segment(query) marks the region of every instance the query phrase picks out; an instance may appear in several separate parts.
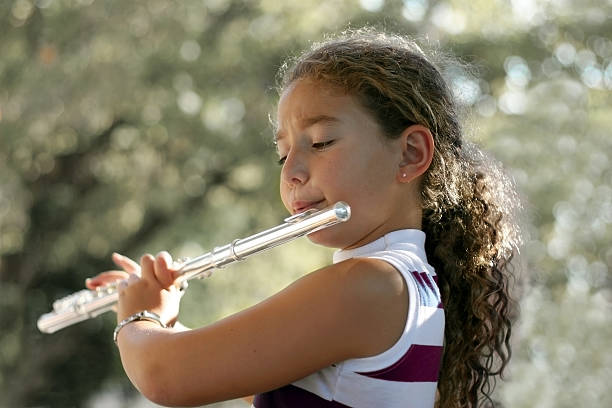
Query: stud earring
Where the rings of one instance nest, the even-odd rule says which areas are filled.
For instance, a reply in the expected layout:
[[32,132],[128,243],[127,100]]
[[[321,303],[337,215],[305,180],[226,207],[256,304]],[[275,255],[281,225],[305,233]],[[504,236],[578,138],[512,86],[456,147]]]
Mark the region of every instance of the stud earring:
[[402,173],[402,177],[405,178],[407,177],[407,174],[406,173]]

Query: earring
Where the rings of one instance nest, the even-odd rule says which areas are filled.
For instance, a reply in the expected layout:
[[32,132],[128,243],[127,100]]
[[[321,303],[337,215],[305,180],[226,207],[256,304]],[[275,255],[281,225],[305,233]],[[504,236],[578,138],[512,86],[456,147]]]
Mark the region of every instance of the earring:
[[406,173],[402,173],[402,177],[405,178],[407,177],[407,174]]

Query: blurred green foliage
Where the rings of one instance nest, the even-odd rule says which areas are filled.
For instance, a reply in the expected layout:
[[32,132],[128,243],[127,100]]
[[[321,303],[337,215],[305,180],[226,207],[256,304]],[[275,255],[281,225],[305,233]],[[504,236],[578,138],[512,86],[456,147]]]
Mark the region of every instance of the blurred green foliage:
[[[135,392],[122,371],[111,337],[113,318],[110,314],[46,336],[36,330],[36,318],[49,310],[52,300],[82,288],[85,278],[110,267],[110,253],[115,250],[134,257],[168,248],[176,256],[194,256],[212,247],[278,223],[284,214],[277,192],[278,171],[267,118],[275,104],[274,75],[282,60],[327,33],[368,24],[429,39],[473,65],[476,72],[459,68],[447,72],[461,102],[472,112],[467,123],[473,137],[504,162],[525,197],[525,244],[522,255],[525,283],[513,360],[507,381],[499,384],[499,398],[509,407],[612,407],[607,381],[612,373],[611,225],[612,221],[612,95],[612,3],[592,0],[371,0],[349,1],[197,0],[178,1],[11,0],[0,2],[0,406],[78,407],[99,405],[110,394],[115,405],[128,404]],[[262,299],[298,276],[326,262],[330,252],[300,241],[216,274],[212,280],[192,285],[183,304],[182,319],[193,325],[204,324]]]

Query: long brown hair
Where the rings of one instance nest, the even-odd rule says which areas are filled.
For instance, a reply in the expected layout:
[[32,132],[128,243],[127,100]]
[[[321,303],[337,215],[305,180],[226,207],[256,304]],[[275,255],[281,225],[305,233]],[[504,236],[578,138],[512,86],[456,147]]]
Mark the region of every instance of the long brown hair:
[[421,196],[423,211],[422,227],[426,234],[426,248],[429,263],[435,267],[446,314],[444,353],[438,386],[439,396],[438,404],[442,407],[476,407],[481,402],[492,406],[492,394],[497,376],[501,376],[511,356],[510,336],[514,311],[510,290],[513,279],[512,258],[519,244],[520,237],[514,216],[518,201],[513,185],[498,164],[473,144],[464,140],[458,106],[442,73],[440,54],[427,55],[415,42],[400,36],[383,34],[369,28],[347,32],[340,36],[315,45],[308,51],[284,65],[281,70],[279,92],[298,79],[309,78],[334,86],[355,97],[376,119],[388,138],[396,138],[410,124],[418,123],[428,127],[434,136],[435,145],[434,160],[422,179]]

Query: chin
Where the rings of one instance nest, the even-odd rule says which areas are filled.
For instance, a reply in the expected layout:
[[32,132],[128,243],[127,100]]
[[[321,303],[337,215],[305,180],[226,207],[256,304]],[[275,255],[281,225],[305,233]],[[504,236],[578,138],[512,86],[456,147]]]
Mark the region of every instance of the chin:
[[[336,226],[314,232],[307,235],[308,239],[313,243],[319,245],[331,248],[341,248],[345,246],[341,239],[340,240],[341,235],[336,232]],[[333,229],[335,231],[329,231]]]

